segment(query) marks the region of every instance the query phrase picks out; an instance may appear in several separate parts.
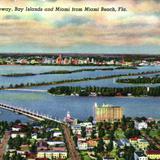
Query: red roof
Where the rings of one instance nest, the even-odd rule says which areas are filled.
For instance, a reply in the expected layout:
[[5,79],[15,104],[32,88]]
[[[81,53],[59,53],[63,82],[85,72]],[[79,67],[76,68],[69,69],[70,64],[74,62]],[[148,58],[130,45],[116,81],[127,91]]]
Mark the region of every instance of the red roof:
[[150,154],[160,154],[160,150],[149,150],[145,153]]
[[66,151],[66,148],[64,147],[53,147],[52,150],[55,151],[62,151],[62,152]]
[[21,129],[26,128],[26,125],[22,124],[17,124],[12,126],[14,127],[12,128],[17,128]]
[[136,141],[140,138],[136,137],[132,137],[133,138],[129,138],[131,139],[129,140]]

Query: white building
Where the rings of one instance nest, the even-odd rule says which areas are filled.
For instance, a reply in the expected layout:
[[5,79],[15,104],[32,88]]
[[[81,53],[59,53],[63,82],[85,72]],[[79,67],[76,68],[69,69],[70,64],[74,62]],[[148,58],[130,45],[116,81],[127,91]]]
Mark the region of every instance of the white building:
[[135,128],[139,130],[146,129],[147,129],[148,125],[147,123],[143,121],[141,122],[135,121]]
[[138,151],[134,152],[134,160],[148,160],[147,156],[141,151]]
[[79,150],[88,150],[88,144],[85,139],[78,139],[77,145]]
[[26,137],[26,133],[20,132],[15,132],[15,131],[11,133],[11,138],[17,138],[15,137],[20,136],[22,138]]
[[64,145],[65,147],[65,143],[62,141],[47,141],[47,144],[50,146],[60,145]]
[[81,135],[81,125],[77,124],[78,125],[72,125],[71,129],[72,129],[73,134]]
[[53,136],[54,137],[58,137],[62,136],[62,132],[60,131],[54,131]]

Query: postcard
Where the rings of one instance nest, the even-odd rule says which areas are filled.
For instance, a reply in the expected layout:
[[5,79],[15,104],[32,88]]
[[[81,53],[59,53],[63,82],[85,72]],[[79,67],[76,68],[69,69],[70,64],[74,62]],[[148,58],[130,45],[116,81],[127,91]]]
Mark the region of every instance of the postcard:
[[143,160],[156,160],[160,159],[160,28],[160,0],[1,0],[0,5],[0,160]]

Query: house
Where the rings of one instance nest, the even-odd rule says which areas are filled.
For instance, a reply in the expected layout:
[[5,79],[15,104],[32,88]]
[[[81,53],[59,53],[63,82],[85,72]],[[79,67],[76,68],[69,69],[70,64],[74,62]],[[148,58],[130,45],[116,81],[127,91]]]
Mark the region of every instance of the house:
[[20,136],[22,138],[26,137],[26,133],[14,131],[12,132],[11,133],[11,138],[17,138],[15,137]]
[[91,122],[85,122],[78,124],[82,127],[91,128],[93,128],[93,126]]
[[41,158],[56,159],[66,159],[67,157],[67,151],[60,151],[49,150],[45,151],[38,151],[37,154],[37,158]]
[[152,160],[156,160],[160,159],[160,150],[147,150],[146,153],[147,157]]
[[47,141],[47,143],[51,148],[51,146],[55,146],[60,145],[61,146],[65,146],[65,143],[62,141]]
[[97,147],[98,143],[98,139],[91,139],[87,141],[88,149],[94,149],[92,148]]
[[16,153],[21,155],[21,157],[26,158],[26,151],[20,150],[15,151],[18,152]]
[[126,139],[122,139],[120,140],[123,145],[126,146],[130,146],[130,142]]
[[129,139],[129,142],[133,145],[135,145],[137,142],[139,138],[137,137],[133,137]]
[[34,138],[36,141],[38,137],[37,133],[33,133],[31,136],[33,140]]
[[104,157],[103,160],[115,160],[115,158],[111,157]]
[[72,129],[73,134],[81,135],[81,130],[82,132],[81,127],[81,125],[77,124],[78,125],[72,125],[71,129]]
[[13,131],[14,131],[18,132],[22,130],[27,126],[20,124],[16,124],[18,125],[14,125],[11,129]]
[[54,137],[58,137],[62,136],[62,132],[60,131],[54,131],[53,136]]
[[147,149],[149,145],[148,141],[147,141],[144,139],[138,139],[137,144],[138,148],[143,150]]
[[143,129],[147,129],[148,125],[146,122],[142,121],[141,122],[135,121],[134,125],[135,123],[135,129],[142,130]]
[[143,153],[145,152],[140,151],[136,151],[135,153],[134,151],[134,160],[148,160],[147,156]]
[[88,148],[88,144],[86,140],[87,139],[80,138],[82,139],[78,139],[77,146],[79,150],[87,150]]
[[121,140],[113,141],[113,142],[114,147],[117,147],[122,149],[126,146],[130,146],[130,142],[126,139],[119,139]]

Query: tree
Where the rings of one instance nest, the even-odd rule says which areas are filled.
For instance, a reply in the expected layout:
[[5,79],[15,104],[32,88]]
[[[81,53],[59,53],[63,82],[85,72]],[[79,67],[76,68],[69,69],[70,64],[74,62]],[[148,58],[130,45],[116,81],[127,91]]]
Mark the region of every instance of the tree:
[[96,134],[95,136],[96,132],[96,130],[93,130],[91,134],[91,138],[93,139],[96,138]]
[[93,121],[93,116],[90,116],[87,121],[92,123]]
[[109,143],[107,146],[107,151],[109,152],[113,150],[113,141],[111,139]]
[[76,146],[77,146],[78,137],[75,135],[74,134],[73,139]]
[[105,136],[105,130],[102,128],[100,129],[98,134],[99,138],[101,138]]
[[86,127],[81,127],[81,134],[84,139],[86,136]]
[[3,160],[10,160],[10,153],[8,152],[3,156]]
[[31,147],[30,146],[30,151],[34,153],[38,150],[37,149],[36,143],[33,143]]
[[105,144],[102,138],[101,138],[98,143],[97,148],[97,150],[99,153],[104,152],[104,148],[105,150],[104,145]]

